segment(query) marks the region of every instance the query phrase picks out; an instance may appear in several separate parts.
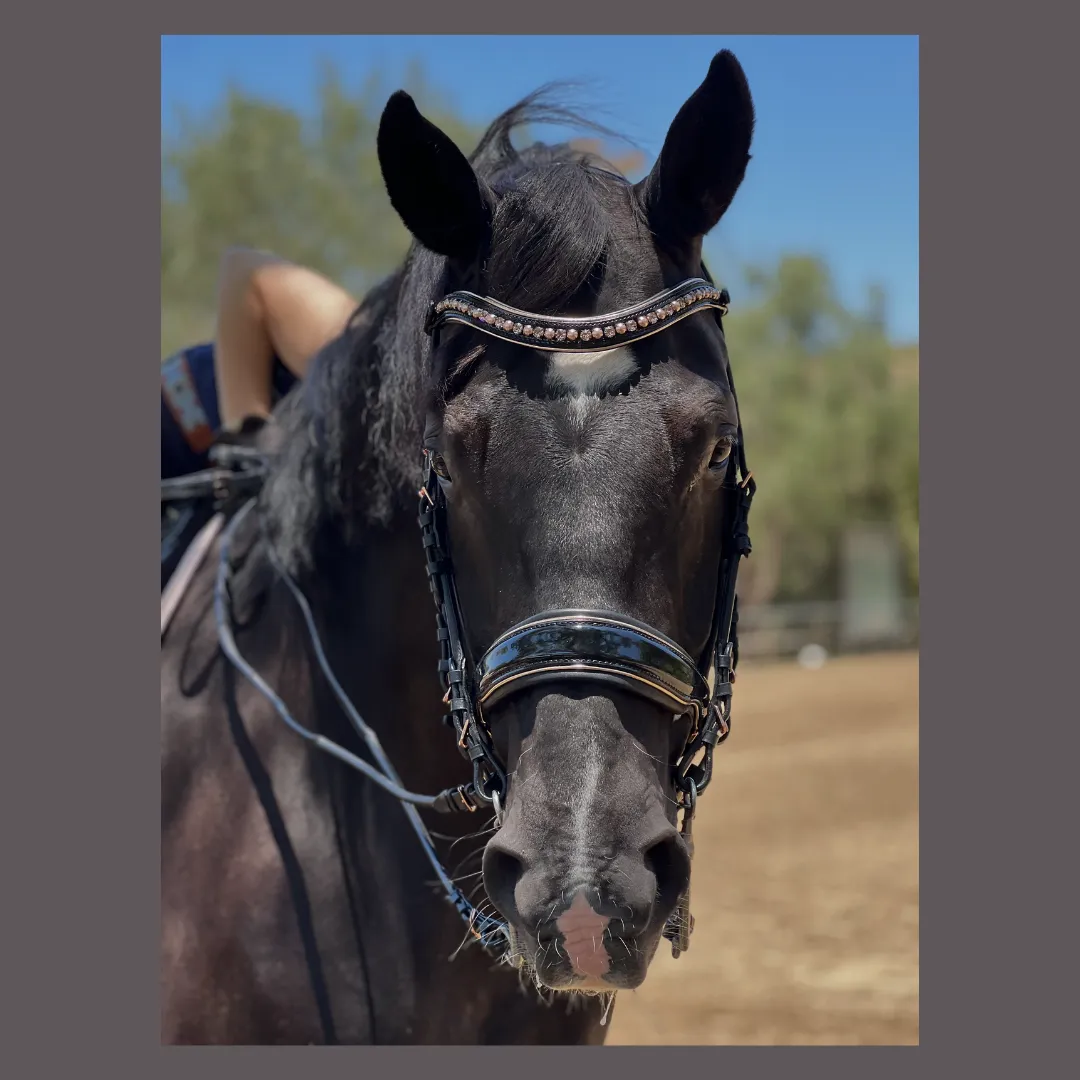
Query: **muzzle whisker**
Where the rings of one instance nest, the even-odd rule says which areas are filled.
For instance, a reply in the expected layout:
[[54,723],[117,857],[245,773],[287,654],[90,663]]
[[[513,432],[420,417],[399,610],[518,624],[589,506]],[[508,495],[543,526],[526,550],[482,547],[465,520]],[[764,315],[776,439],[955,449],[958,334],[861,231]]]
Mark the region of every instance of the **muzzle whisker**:
[[683,809],[682,804],[677,801],[677,799],[667,794],[666,790],[662,794],[665,801],[673,805],[678,809]]
[[474,885],[468,894],[468,899],[472,901],[484,886],[483,881],[481,881]]
[[617,992],[612,991],[607,997],[600,1022],[602,1026],[606,1026],[610,1017]]
[[466,930],[465,934],[461,941],[448,958],[448,962],[453,962],[468,944],[475,941],[472,931],[471,924]]
[[456,875],[466,867],[471,861],[479,856],[482,857],[484,849],[483,847],[472,852],[457,862],[451,872],[451,876]]
[[459,884],[472,878],[480,876],[484,873],[482,869],[480,870],[461,875],[457,877],[451,878],[452,882]]
[[468,834],[455,838],[441,834],[431,834],[439,836],[439,838],[452,841],[448,850],[448,854],[461,842],[473,839],[478,839],[483,837],[492,835],[498,831],[498,827],[493,825],[491,828],[484,828]]
[[645,756],[657,764],[664,765],[665,763],[662,759],[648,752],[641,744],[634,740],[633,745]]

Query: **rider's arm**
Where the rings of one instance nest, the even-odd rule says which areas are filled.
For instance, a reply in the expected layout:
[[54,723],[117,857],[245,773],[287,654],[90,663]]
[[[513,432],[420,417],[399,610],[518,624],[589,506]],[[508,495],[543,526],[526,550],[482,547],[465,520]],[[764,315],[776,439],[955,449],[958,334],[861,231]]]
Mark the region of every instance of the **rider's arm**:
[[272,401],[272,367],[275,354],[296,377],[303,378],[311,358],[327,343],[341,333],[358,304],[352,296],[320,274],[267,253],[234,248],[224,255],[219,282],[217,332],[215,346],[215,372],[222,427],[234,431],[247,416],[269,417]]

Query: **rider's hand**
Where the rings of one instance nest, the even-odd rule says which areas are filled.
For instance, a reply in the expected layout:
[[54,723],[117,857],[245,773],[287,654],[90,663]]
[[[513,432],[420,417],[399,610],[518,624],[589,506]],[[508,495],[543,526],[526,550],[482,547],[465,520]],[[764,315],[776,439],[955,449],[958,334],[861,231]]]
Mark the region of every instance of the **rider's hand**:
[[248,470],[253,466],[258,469],[264,462],[265,450],[260,446],[261,438],[269,423],[268,419],[261,416],[250,416],[245,418],[236,431],[223,430],[218,433],[210,450],[210,461],[219,467]]
[[236,430],[223,429],[219,431],[214,441],[214,446],[234,446],[254,448],[259,436],[269,423],[269,418],[258,415],[251,415],[244,418]]

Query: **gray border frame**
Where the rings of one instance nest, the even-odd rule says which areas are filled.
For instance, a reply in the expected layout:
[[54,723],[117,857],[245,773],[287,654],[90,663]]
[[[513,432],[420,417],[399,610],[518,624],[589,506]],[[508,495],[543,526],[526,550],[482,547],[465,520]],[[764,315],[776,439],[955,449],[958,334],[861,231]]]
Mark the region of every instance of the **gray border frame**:
[[[5,1057],[15,1056],[13,1075],[74,1075],[91,1059],[124,1075],[254,1075],[260,1080],[413,1068],[430,1077],[451,1064],[495,1075],[567,1068],[578,1050],[409,1050],[163,1049],[158,1044],[158,747],[154,716],[152,489],[156,486],[152,355],[157,352],[158,155],[159,102],[152,7],[133,5],[121,19],[25,7],[7,63],[8,108],[22,110],[9,127],[5,158],[8,288],[9,412],[7,495],[4,608],[9,624],[4,758],[7,847],[5,865]],[[1046,195],[1069,176],[1045,169],[1045,152],[1069,125],[1046,122],[1055,99],[1021,100],[1057,62],[1045,52],[1070,36],[1025,32],[1016,17],[970,19],[962,5],[906,5],[899,20],[870,5],[786,1],[739,15],[712,7],[680,5],[678,27],[765,30],[779,15],[786,30],[923,28],[923,302],[922,516],[930,542],[923,545],[922,666],[924,870],[922,1048],[610,1048],[621,1075],[737,1067],[740,1076],[790,1073],[889,1077],[958,1063],[991,1077],[1057,1058],[1047,1040],[1069,1027],[1052,963],[1064,951],[1054,923],[1066,897],[1048,881],[1056,864],[1037,855],[1056,821],[1071,755],[1045,753],[1030,719],[1065,695],[1066,614],[1042,600],[1062,591],[1050,557],[1064,553],[1068,530],[1047,528],[1043,462],[1062,459],[1065,441],[1050,447],[1048,402],[1076,399],[1047,393],[1038,360],[1056,356],[1046,317],[1054,283],[1071,281]],[[198,30],[296,29],[295,23],[389,31],[392,15],[341,3],[199,3],[168,21]],[[664,31],[665,11],[646,8],[631,16],[547,2],[541,29]],[[406,19],[430,32],[537,26],[530,10],[502,4],[493,23],[427,0]],[[1003,282],[1005,221],[1021,212],[1042,277]],[[1018,417],[1024,443],[1001,438],[1002,402],[1031,386],[1031,408]],[[1034,203],[1017,198],[1039,184]],[[974,533],[980,507],[988,528]]]

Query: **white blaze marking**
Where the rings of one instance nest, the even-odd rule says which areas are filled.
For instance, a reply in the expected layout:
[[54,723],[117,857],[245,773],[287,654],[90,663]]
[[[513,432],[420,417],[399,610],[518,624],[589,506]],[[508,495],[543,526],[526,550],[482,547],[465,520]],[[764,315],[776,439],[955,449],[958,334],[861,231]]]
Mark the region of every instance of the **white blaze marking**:
[[573,858],[581,864],[575,868],[580,871],[588,870],[587,859],[584,854],[588,851],[594,818],[593,807],[601,791],[602,772],[597,747],[591,741],[588,750],[589,755],[573,807],[573,824],[576,844]]
[[635,371],[636,363],[630,350],[624,346],[594,353],[557,352],[552,354],[548,375],[550,381],[578,395],[585,395],[621,384]]

